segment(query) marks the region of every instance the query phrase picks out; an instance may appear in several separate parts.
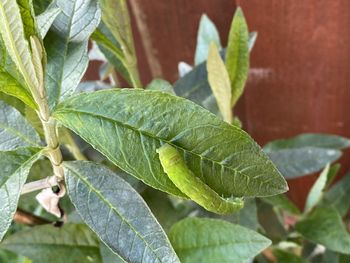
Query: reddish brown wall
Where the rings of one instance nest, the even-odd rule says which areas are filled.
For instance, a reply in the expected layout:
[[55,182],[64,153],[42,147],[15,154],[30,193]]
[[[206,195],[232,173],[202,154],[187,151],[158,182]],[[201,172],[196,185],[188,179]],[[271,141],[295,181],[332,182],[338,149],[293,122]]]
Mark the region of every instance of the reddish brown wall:
[[[350,136],[350,116],[349,111],[350,85],[350,33],[348,29],[350,19],[350,1],[346,0],[331,1],[327,0],[290,1],[284,0],[244,0],[240,2],[246,16],[250,29],[258,31],[259,36],[252,54],[251,64],[252,70],[244,98],[241,99],[238,112],[244,121],[244,127],[261,145],[273,139],[295,135],[302,132],[324,132]],[[193,61],[198,23],[202,13],[207,13],[217,26],[220,32],[223,44],[226,44],[229,27],[235,7],[235,0],[146,0],[130,0],[133,14],[138,14],[138,22],[132,14],[136,46],[139,57],[139,63],[143,84],[148,83],[153,77],[160,76],[174,82],[177,77],[177,63],[182,60],[190,63]],[[290,182],[290,196],[301,205],[309,188],[315,177],[310,177]],[[144,50],[145,43],[141,43],[141,38],[137,23],[148,30],[141,30],[143,35],[150,36],[146,45],[152,47],[151,60],[160,67],[150,69]],[[350,167],[350,158],[344,158],[344,171]],[[93,74],[94,68],[89,73]]]

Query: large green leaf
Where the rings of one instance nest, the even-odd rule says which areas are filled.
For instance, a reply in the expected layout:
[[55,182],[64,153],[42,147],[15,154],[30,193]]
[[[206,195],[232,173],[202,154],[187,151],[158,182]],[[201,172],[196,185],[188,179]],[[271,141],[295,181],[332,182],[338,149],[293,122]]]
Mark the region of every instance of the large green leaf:
[[47,62],[45,84],[48,91],[49,103],[51,108],[57,104],[61,97],[64,98],[68,97],[74,92],[85,72],[88,64],[87,48],[89,37],[99,23],[100,19],[100,11],[97,0],[66,0],[64,1],[56,0],[51,4],[50,8],[57,8],[63,11],[58,14],[44,40],[45,47],[47,54]]
[[40,142],[39,136],[34,129],[22,115],[14,108],[0,101],[0,151],[6,151],[13,150],[20,147],[33,146],[39,146]]
[[65,169],[66,183],[69,195],[74,205],[85,222],[96,232],[103,242],[122,258],[128,262],[179,262],[164,232],[144,201],[133,188],[119,177],[109,170],[100,165],[87,162],[77,161],[77,162],[64,162]]
[[33,263],[82,263],[102,263],[100,252],[100,244],[97,238],[85,225],[73,224],[66,224],[62,227],[55,227],[51,225],[39,226],[23,231],[22,231],[10,236],[1,243],[0,247],[25,256],[33,260]]
[[247,80],[249,68],[249,33],[247,25],[242,11],[239,6],[236,11],[232,22],[228,39],[228,43],[226,51],[226,65],[230,79],[232,87],[231,89],[232,93],[232,97],[231,102],[234,107],[237,101],[243,93],[246,80]]
[[327,165],[327,163],[331,163],[337,160],[342,154],[342,152],[338,150],[313,147],[303,147],[301,148],[289,148],[277,150],[264,150],[286,179],[292,179],[319,171]]
[[254,257],[271,244],[271,241],[258,233],[238,225],[235,225],[221,220],[198,218],[187,218],[175,224],[170,231],[169,237],[175,250],[183,263],[191,263],[195,262],[208,263],[217,262],[224,263],[233,262],[237,263],[241,262],[245,262]]
[[231,86],[229,76],[224,63],[221,58],[219,53],[215,45],[211,44],[209,51],[207,63],[208,79],[210,86],[215,97],[222,116],[226,122],[231,123],[232,121],[231,93]]
[[338,212],[332,207],[323,206],[321,207],[317,207],[303,219],[296,224],[296,230],[300,233],[307,239],[325,246],[329,249],[337,252],[346,254],[350,254],[350,235],[347,231]]
[[276,140],[269,143],[264,146],[264,150],[269,151],[285,149],[291,149],[306,147],[313,147],[329,149],[336,149],[338,150],[350,147],[350,140],[341,136],[325,134],[310,133],[306,133],[291,138],[285,139]]
[[348,173],[339,181],[328,191],[324,194],[322,201],[321,199],[321,204],[334,207],[342,217],[346,215],[349,210],[350,204],[350,174]]
[[54,118],[83,138],[122,169],[153,187],[173,194],[183,196],[164,172],[156,151],[163,143],[167,143],[177,148],[183,156],[189,169],[206,184],[219,194],[227,197],[236,196],[265,196],[277,194],[287,190],[286,182],[271,162],[249,135],[240,129],[224,122],[201,107],[187,100],[162,92],[137,89],[113,89],[84,94],[69,99],[60,105],[54,114]]
[[[34,34],[33,29],[34,25],[29,13],[31,11],[25,9],[28,8],[27,1],[23,0],[21,1],[21,9],[15,0],[5,0],[0,3],[0,33],[6,50],[22,76],[24,80],[26,87],[33,92],[39,85],[38,80],[36,76],[34,64],[33,64],[29,45],[27,40],[28,34]],[[23,27],[21,13],[23,14],[23,20],[25,27]]]
[[14,215],[16,211],[18,200],[23,186],[26,180],[32,165],[40,156],[37,149],[20,149],[15,151],[0,152],[0,240],[2,239],[11,223]]
[[195,65],[197,65],[207,60],[210,45],[213,41],[220,51],[222,49],[219,34],[215,25],[205,13],[201,17],[198,31],[197,36],[197,42],[195,54]]

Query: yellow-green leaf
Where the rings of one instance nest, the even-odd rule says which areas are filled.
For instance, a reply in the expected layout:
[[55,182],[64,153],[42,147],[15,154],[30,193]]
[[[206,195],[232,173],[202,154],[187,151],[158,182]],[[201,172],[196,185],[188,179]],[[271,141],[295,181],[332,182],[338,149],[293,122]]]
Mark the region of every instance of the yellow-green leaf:
[[219,108],[224,120],[229,123],[233,122],[232,121],[231,95],[231,88],[229,76],[224,63],[221,58],[217,48],[214,43],[211,43],[209,50],[209,53],[207,63],[208,79],[209,83],[217,102]]

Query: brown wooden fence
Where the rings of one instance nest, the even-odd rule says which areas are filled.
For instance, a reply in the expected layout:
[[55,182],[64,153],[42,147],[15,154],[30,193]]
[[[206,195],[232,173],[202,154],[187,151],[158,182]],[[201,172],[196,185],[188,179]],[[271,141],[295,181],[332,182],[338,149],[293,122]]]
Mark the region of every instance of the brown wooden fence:
[[[331,133],[350,137],[350,53],[350,1],[346,0],[331,1],[327,0],[243,0],[238,2],[243,8],[250,30],[258,31],[259,36],[251,58],[251,72],[244,97],[240,100],[238,112],[244,123],[244,127],[261,145],[271,140],[291,136],[305,132],[318,132]],[[198,23],[202,13],[206,13],[218,27],[224,45],[226,41],[231,20],[237,3],[232,0],[129,0],[132,16],[132,21],[142,81],[145,85],[154,77],[161,77],[174,82],[177,78],[177,65],[179,61],[193,62]],[[289,181],[291,191],[288,195],[302,207],[307,192],[316,176]],[[350,168],[350,151],[342,159],[343,173]],[[88,77],[93,79],[96,75],[96,67],[90,67]]]

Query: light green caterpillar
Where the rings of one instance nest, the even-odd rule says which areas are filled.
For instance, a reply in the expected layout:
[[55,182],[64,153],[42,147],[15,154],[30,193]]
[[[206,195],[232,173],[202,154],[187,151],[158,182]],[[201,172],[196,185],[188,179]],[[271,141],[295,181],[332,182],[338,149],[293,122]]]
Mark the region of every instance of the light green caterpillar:
[[162,165],[165,172],[177,188],[191,199],[209,211],[219,214],[229,214],[243,208],[244,204],[242,198],[224,199],[197,177],[193,173],[187,166],[184,160],[176,148],[166,143],[157,150]]

